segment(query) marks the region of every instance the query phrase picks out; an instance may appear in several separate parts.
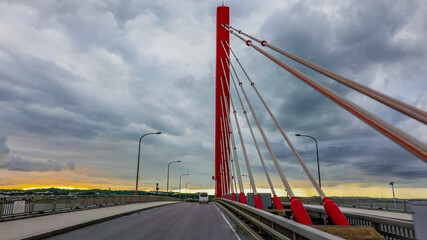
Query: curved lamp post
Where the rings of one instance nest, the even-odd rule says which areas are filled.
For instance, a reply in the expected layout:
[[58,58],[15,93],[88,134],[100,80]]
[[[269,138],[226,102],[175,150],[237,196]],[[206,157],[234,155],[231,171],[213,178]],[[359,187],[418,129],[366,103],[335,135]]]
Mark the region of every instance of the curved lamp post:
[[183,176],[187,176],[190,174],[182,174],[181,176],[180,174],[179,188],[179,194],[180,196],[181,184],[181,180]]
[[148,133],[141,136],[139,140],[138,156],[137,171],[136,182],[136,186],[135,195],[138,195],[138,188],[139,172],[140,160],[141,142],[143,137],[148,135],[155,134],[160,134],[163,132],[155,132],[153,133]]
[[169,187],[169,169],[171,164],[177,162],[178,163],[182,162],[179,160],[177,161],[173,161],[168,164],[167,175],[167,189],[166,193],[170,192],[168,191]]
[[[252,192],[252,188],[251,184],[249,184],[250,186],[250,192]],[[249,178],[249,175],[242,174],[242,176],[245,176]]]
[[396,201],[394,187],[394,182],[391,182],[388,184],[392,186],[392,190],[394,203],[394,207],[396,210]]
[[[187,182],[186,185],[185,190],[186,188],[186,194],[188,191],[188,187],[187,189],[188,184],[192,183],[191,182]],[[191,192],[190,191],[190,193],[191,193]]]
[[321,185],[320,168],[319,160],[318,145],[317,141],[314,137],[307,135],[299,134],[295,134],[295,136],[301,136],[310,138],[314,140],[315,142],[316,147],[317,161],[318,178],[319,182],[319,186],[321,189]]

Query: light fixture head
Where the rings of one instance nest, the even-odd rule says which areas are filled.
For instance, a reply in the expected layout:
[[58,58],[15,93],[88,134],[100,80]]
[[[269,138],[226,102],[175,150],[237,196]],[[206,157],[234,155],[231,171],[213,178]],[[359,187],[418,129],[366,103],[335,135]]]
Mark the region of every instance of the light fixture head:
[[162,132],[158,132],[155,134],[162,134]]
[[295,134],[295,136],[301,136],[301,134]]

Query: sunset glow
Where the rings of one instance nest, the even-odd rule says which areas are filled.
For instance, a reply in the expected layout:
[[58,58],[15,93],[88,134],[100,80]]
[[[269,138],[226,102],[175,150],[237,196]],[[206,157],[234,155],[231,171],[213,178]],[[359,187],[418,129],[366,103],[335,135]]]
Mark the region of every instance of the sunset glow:
[[65,190],[88,190],[88,188],[78,188],[70,186],[47,186],[49,187],[43,186],[45,187],[34,187],[24,188],[21,190],[27,190],[44,189],[48,189],[53,188]]

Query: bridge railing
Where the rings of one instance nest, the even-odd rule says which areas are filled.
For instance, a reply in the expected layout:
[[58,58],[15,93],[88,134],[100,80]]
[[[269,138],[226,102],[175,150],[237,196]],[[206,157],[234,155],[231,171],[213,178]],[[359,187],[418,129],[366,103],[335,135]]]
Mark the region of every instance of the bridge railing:
[[300,240],[311,239],[316,239],[321,240],[325,239],[337,240],[341,238],[319,230],[312,227],[300,224],[289,219],[272,214],[263,210],[257,209],[240,203],[225,199],[216,198],[215,200],[223,206],[228,210],[252,223],[270,235],[275,239],[296,239]]
[[8,218],[48,213],[61,212],[78,210],[78,209],[110,206],[114,205],[134,203],[160,201],[178,201],[179,199],[171,197],[162,196],[142,195],[88,195],[86,196],[83,195],[79,196],[43,196],[21,197],[12,197],[0,198],[0,221]]
[[[415,236],[414,225],[412,221],[407,221],[395,219],[376,216],[364,214],[354,213],[349,213],[343,212],[345,216],[351,225],[356,226],[371,226],[386,239],[393,239],[415,240],[416,238]],[[307,211],[311,217],[326,218],[327,216],[325,210],[323,209],[312,207],[305,205]],[[289,207],[289,203],[283,203],[284,207]]]
[[[410,200],[403,199],[399,199],[393,200],[395,199],[379,198],[369,198],[347,197],[343,198],[339,197],[330,197],[330,199],[334,201],[338,206],[343,207],[349,207],[366,209],[381,210],[410,213],[411,211],[409,204]],[[321,198],[317,198],[309,197],[311,198],[298,197],[304,204],[312,204],[321,205],[322,203]],[[281,197],[282,202],[289,202],[289,198],[285,197]]]
[[394,199],[375,199],[353,198],[347,198],[343,199],[337,198],[333,200],[340,206],[345,207],[353,207],[371,209],[387,210],[391,211],[406,212],[410,212],[410,209],[408,207],[408,200],[400,199],[392,200]]

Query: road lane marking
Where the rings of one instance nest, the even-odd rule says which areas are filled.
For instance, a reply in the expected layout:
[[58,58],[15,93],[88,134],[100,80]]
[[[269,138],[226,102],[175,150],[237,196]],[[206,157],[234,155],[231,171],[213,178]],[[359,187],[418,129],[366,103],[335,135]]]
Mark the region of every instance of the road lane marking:
[[242,240],[241,239],[237,234],[233,227],[232,226],[221,211],[216,205],[214,205],[222,216],[232,231],[235,235],[238,240]]

